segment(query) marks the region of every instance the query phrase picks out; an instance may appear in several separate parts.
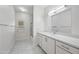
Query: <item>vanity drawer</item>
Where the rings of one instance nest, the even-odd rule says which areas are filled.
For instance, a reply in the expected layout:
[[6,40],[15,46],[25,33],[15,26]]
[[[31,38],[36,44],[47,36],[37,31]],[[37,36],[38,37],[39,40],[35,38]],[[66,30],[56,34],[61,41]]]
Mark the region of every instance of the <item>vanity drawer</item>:
[[78,54],[79,53],[79,49],[75,48],[63,43],[56,41],[56,46],[58,46],[67,51],[73,54]]

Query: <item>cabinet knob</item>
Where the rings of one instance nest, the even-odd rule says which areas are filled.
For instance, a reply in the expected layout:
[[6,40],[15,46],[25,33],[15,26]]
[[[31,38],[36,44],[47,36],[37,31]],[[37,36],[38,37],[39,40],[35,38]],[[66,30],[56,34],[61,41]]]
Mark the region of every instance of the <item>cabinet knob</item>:
[[47,38],[45,38],[46,43],[47,42]]

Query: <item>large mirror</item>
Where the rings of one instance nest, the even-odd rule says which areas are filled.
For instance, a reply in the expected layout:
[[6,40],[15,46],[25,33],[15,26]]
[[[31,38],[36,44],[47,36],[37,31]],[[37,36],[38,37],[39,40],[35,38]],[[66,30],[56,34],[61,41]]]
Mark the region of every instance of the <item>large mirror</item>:
[[[54,12],[57,13],[51,16],[51,20],[52,24],[51,22],[52,27],[52,31],[57,31],[55,32],[59,31],[57,32],[67,33],[71,33],[72,22],[71,21],[71,8],[66,7],[67,9],[62,11],[58,13]],[[61,10],[57,10],[57,12],[59,11]]]

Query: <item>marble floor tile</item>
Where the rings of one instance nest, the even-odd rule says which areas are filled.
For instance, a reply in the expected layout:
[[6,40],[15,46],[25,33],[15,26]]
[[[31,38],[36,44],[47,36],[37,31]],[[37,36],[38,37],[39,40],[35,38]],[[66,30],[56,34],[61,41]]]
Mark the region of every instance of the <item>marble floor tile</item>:
[[11,54],[45,54],[44,51],[43,52],[41,48],[37,46],[33,46],[33,42],[30,40],[17,40],[15,45],[11,52]]

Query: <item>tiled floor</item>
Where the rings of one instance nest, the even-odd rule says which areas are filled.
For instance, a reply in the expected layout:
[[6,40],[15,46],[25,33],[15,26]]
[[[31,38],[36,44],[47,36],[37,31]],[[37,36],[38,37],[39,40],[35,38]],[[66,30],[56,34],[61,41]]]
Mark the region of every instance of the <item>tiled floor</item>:
[[31,40],[20,40],[16,41],[16,43],[11,53],[12,54],[46,54],[37,46],[33,46],[33,44]]

